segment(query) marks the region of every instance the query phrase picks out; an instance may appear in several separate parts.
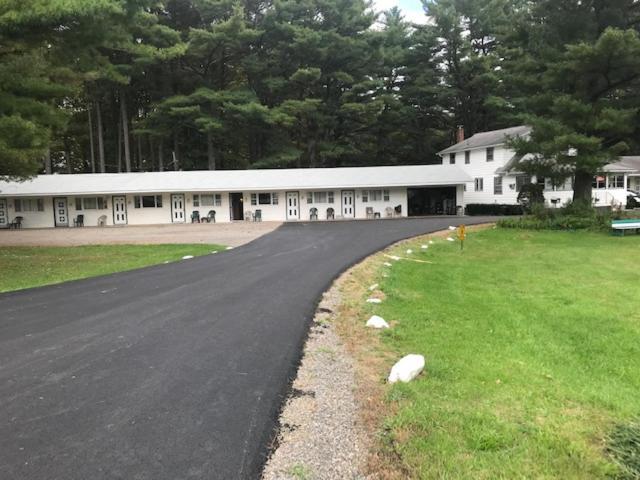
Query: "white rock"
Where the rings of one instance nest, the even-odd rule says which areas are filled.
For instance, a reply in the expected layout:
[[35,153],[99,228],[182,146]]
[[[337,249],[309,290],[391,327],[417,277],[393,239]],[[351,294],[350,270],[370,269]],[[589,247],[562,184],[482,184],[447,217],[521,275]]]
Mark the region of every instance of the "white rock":
[[390,328],[388,323],[381,317],[376,315],[374,315],[370,317],[370,319],[366,322],[366,326],[372,328],[381,329],[386,328]]
[[184,260],[186,260],[194,258],[194,256],[192,255],[186,255],[181,258]]
[[407,249],[406,252],[408,254],[412,254],[413,252],[413,250],[411,249]]
[[164,264],[168,264],[170,262],[168,260],[163,262]]
[[382,277],[387,278],[390,276],[386,273],[384,273],[383,272]]
[[399,381],[406,383],[416,378],[422,371],[425,365],[425,360],[422,355],[414,354],[409,354],[398,361],[392,368],[388,380],[389,383],[395,383]]
[[366,301],[367,303],[378,304],[382,303],[382,300],[378,298],[368,298]]
[[387,267],[391,267],[392,265],[392,264],[388,262],[384,262],[383,265]]
[[423,244],[422,246],[421,244],[421,249],[424,249],[425,250],[429,248],[429,246],[425,244]]
[[225,248],[227,249],[225,250],[231,250],[235,247],[230,246]]
[[374,284],[369,287],[370,292],[371,291],[373,291],[378,288],[379,284],[377,283]]
[[216,254],[219,252],[215,251],[211,251],[211,254]]
[[452,231],[457,229],[455,228],[457,227],[452,226],[449,226],[448,229]]
[[447,241],[454,242],[455,242],[455,238],[454,240],[452,237],[447,237]]
[[390,258],[395,261],[399,261],[400,259],[400,257],[398,256],[391,256],[388,258]]
[[434,244],[434,241],[433,240],[429,240],[428,244],[429,243],[430,244]]

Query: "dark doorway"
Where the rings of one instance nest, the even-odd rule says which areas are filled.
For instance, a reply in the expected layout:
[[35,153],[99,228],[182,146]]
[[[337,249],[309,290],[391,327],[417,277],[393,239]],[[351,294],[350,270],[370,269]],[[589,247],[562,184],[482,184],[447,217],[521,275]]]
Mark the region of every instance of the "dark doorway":
[[230,200],[231,220],[244,220],[243,197],[243,193],[230,193]]
[[456,196],[456,187],[423,187],[419,188],[408,188],[408,216],[414,216],[437,215],[454,215],[457,213]]

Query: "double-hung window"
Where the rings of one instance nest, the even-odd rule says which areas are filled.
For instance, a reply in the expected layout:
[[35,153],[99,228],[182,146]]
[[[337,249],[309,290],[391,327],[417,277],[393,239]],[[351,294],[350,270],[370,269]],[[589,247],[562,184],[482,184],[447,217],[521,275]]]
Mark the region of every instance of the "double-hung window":
[[77,211],[86,210],[101,210],[107,208],[107,203],[104,197],[76,197],[75,202],[75,206]]
[[523,186],[527,184],[531,183],[531,177],[528,175],[517,175],[516,178],[516,191],[519,192],[521,191]]
[[197,207],[204,206],[202,207],[213,206],[222,206],[222,194],[193,194],[193,206]]
[[14,201],[14,208],[15,212],[40,212],[44,211],[44,202],[42,198],[16,198]]
[[503,177],[499,176],[495,176],[497,177],[494,177],[494,194],[497,195],[502,195],[503,193]]
[[456,153],[450,153],[449,156],[449,163],[451,164],[455,164],[456,162]]
[[466,150],[468,151],[465,151],[465,164],[470,164],[470,151]]
[[162,195],[147,195],[139,196],[139,195],[134,197],[134,208],[162,208]]
[[278,205],[278,192],[261,192],[259,193],[251,193],[251,205]]
[[389,196],[389,190],[382,190],[378,189],[374,190],[362,190],[362,203],[372,202],[376,202],[384,200],[388,202]]
[[479,177],[474,179],[474,188],[476,192],[482,192],[483,190],[483,178],[481,177]]
[[488,162],[492,162],[494,159],[494,147],[488,147],[486,150],[486,161]]
[[625,183],[624,180],[624,175],[610,175],[608,179],[608,188],[624,188]]

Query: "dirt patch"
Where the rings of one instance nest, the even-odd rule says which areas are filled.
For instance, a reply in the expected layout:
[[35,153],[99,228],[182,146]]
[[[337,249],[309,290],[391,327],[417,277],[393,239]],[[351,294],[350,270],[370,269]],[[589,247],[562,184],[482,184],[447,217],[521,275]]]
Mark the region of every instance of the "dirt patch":
[[101,227],[31,229],[15,230],[0,230],[0,246],[68,246],[91,245],[120,244],[184,244],[188,243],[217,244],[236,247],[247,243],[275,229],[282,224],[278,222],[238,222],[236,223],[149,225],[141,226],[137,225]]

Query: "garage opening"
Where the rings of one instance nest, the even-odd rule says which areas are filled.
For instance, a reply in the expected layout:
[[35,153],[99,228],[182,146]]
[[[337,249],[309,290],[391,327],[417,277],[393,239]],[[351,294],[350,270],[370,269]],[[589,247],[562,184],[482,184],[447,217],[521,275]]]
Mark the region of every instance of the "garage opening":
[[414,216],[437,215],[454,215],[457,213],[456,198],[456,187],[422,187],[418,188],[408,188],[408,216]]

